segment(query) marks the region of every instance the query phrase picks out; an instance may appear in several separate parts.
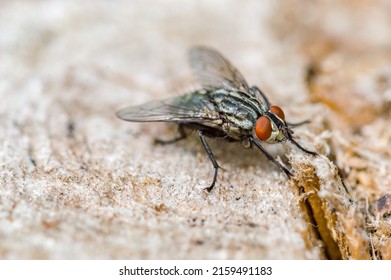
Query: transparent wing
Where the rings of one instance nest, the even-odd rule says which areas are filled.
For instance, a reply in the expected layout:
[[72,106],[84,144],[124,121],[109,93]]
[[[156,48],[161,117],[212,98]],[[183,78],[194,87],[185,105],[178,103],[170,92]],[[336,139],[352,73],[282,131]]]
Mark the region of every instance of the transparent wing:
[[249,92],[249,86],[240,72],[226,59],[218,52],[212,49],[204,47],[195,47],[189,51],[189,61],[192,69],[200,84],[206,88],[219,88],[234,89]]
[[135,122],[166,122],[189,123],[197,123],[205,125],[210,124],[216,124],[220,119],[215,107],[210,101],[208,94],[196,92],[173,98],[154,101],[137,106],[129,107],[126,108],[117,112],[116,115],[123,120]]

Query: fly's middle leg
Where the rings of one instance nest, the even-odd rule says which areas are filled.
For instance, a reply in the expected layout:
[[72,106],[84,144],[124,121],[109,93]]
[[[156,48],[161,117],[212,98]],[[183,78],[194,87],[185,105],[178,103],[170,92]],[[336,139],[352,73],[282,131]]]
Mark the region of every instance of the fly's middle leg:
[[252,92],[257,96],[261,97],[265,102],[268,107],[272,106],[271,105],[270,101],[268,99],[264,93],[256,86],[252,86],[250,90]]
[[178,136],[174,138],[169,140],[155,139],[155,143],[158,144],[164,145],[167,144],[171,144],[186,138],[187,135],[186,134],[183,125],[179,124],[181,125],[178,125]]
[[210,186],[204,189],[208,192],[211,192],[215,185],[218,173],[218,169],[220,168],[217,162],[215,157],[212,152],[208,144],[202,131],[200,130],[199,129],[198,133],[204,148],[208,155],[213,165],[214,169],[214,173],[213,180]]

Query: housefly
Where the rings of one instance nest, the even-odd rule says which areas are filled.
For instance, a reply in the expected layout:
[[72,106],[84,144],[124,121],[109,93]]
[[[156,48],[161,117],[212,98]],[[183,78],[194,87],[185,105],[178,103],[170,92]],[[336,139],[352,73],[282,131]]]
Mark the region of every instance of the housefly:
[[194,74],[202,88],[180,96],[151,102],[136,106],[128,107],[117,112],[117,116],[125,121],[140,122],[172,122],[179,125],[179,137],[164,143],[171,143],[186,137],[184,127],[188,127],[197,131],[202,144],[213,165],[214,171],[212,182],[206,190],[210,192],[215,185],[218,172],[220,167],[208,144],[206,137],[220,138],[229,141],[240,141],[245,148],[256,147],[271,161],[275,164],[291,179],[292,174],[288,169],[272,157],[263,147],[261,143],[278,143],[288,140],[304,152],[313,155],[317,154],[304,148],[292,138],[293,132],[291,128],[307,122],[293,124],[286,121],[284,111],[278,106],[271,104],[265,94],[256,86],[249,87],[243,76],[230,62],[214,49],[203,47],[195,47],[189,51],[189,62]]

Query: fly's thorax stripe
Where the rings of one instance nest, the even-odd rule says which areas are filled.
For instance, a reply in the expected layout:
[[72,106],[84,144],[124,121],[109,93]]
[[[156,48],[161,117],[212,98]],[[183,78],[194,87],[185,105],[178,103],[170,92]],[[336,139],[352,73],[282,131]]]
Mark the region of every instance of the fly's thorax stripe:
[[218,91],[211,92],[211,96],[215,101],[217,105],[221,102],[225,102],[223,101],[228,100],[232,103],[233,103],[245,106],[248,108],[251,108],[254,113],[255,111],[259,117],[259,115],[263,115],[266,113],[267,109],[266,105],[261,102],[257,99],[249,96],[247,93],[239,91],[217,90]]
[[227,114],[226,119],[233,124],[230,125],[235,126],[244,130],[248,130],[248,131],[252,130],[255,124],[255,122],[253,119],[245,118],[238,118],[237,116],[233,115],[228,115]]
[[249,96],[249,94],[241,91],[233,91],[229,94],[233,96],[233,97],[244,101],[256,111],[263,115],[267,110],[266,104],[264,104],[259,100],[256,98]]
[[212,97],[215,102],[215,105],[219,111],[221,113],[231,122],[235,125],[243,129],[248,130],[252,129],[256,121],[262,113],[262,108],[258,100],[252,99],[245,93],[236,91],[219,90],[212,93]]

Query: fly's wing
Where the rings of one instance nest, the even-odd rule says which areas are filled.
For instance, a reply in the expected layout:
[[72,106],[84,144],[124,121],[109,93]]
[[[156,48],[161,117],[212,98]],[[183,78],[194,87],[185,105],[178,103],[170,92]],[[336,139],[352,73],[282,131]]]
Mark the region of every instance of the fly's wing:
[[209,126],[218,123],[220,119],[215,107],[210,101],[209,95],[204,92],[196,92],[173,98],[154,101],[140,105],[126,108],[117,112],[116,115],[123,120],[135,122],[165,122],[188,123],[196,123]]
[[248,85],[241,73],[226,59],[218,52],[212,49],[204,47],[195,47],[189,51],[189,61],[194,74],[197,78],[200,84],[205,88],[223,88],[233,90],[239,90],[250,94],[250,90]]

